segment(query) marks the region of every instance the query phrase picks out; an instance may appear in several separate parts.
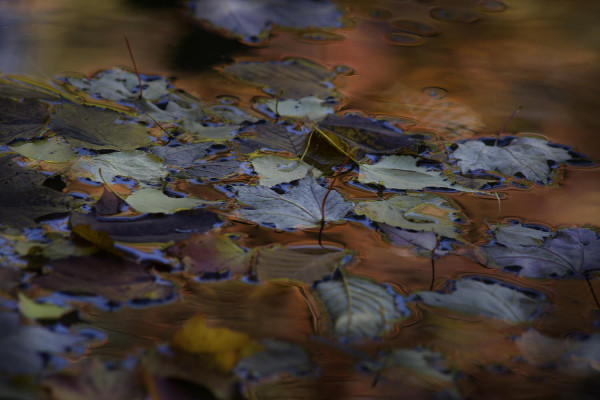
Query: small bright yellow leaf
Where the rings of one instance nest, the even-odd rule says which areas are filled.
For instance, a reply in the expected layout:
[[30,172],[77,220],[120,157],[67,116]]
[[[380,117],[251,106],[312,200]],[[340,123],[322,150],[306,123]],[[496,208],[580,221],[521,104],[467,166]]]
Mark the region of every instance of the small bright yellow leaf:
[[246,357],[260,349],[260,345],[244,333],[231,330],[227,328],[213,328],[209,327],[205,324],[204,319],[201,315],[197,315],[186,322],[180,330],[175,335],[172,342],[173,346],[185,351],[205,356],[215,368],[223,372],[229,372],[237,363],[241,359]]
[[61,307],[50,303],[40,304],[30,299],[22,293],[18,293],[19,300],[18,304],[18,308],[21,314],[31,319],[57,319],[59,318],[71,310],[69,307]]

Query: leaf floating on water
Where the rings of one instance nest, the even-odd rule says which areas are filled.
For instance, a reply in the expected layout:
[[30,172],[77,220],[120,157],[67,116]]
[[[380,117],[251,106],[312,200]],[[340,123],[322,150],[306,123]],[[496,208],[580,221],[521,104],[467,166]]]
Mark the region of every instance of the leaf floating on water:
[[194,208],[200,206],[221,204],[218,202],[208,201],[192,197],[175,198],[165,195],[162,190],[150,188],[142,188],[127,197],[125,201],[137,211],[143,213],[161,213],[170,214],[182,210]]
[[72,309],[68,307],[63,307],[50,303],[39,303],[32,300],[22,293],[18,293],[19,302],[18,303],[18,308],[22,315],[32,319],[58,319]]
[[233,176],[237,174],[241,166],[241,162],[235,159],[224,159],[202,163],[198,163],[188,167],[183,170],[183,174],[191,176],[191,177],[215,180],[225,179]]
[[[321,220],[321,204],[328,190],[319,185],[316,179],[309,175],[299,181],[298,186],[294,187],[287,193],[281,195],[274,191],[263,186],[240,187],[237,191],[239,202],[253,208],[251,209],[243,208],[237,212],[242,218],[259,223],[271,224],[280,229],[315,227]],[[345,201],[342,195],[333,190],[328,196],[325,206],[325,221],[340,221],[352,208],[352,203]]]
[[314,368],[309,356],[304,348],[295,344],[272,339],[266,339],[261,342],[263,349],[245,358],[238,362],[233,371],[237,375],[243,379],[260,380],[283,374],[288,374],[296,376],[302,376],[311,372]]
[[210,148],[215,142],[204,142],[202,143],[187,144],[182,146],[158,146],[152,148],[152,153],[156,156],[164,160],[167,164],[184,167],[190,166],[196,161],[205,157],[210,154],[209,151]]
[[259,175],[259,181],[262,186],[271,187],[280,183],[289,182],[303,178],[310,172],[313,176],[317,177],[321,176],[321,172],[302,161],[296,159],[292,159],[271,155],[256,157],[251,160],[254,169]]
[[50,138],[39,141],[29,142],[13,146],[9,146],[10,149],[26,157],[36,160],[55,162],[67,162],[77,157],[77,153],[73,150],[72,146],[57,138]]
[[103,182],[103,180],[109,183],[117,176],[133,178],[138,181],[152,183],[160,183],[161,179],[167,175],[167,173],[162,161],[157,157],[142,151],[132,151],[116,152],[91,156],[81,156],[70,168],[69,173],[78,177],[88,177],[97,182]]
[[47,105],[35,99],[28,99],[21,101],[9,98],[0,97],[0,144],[6,144],[18,138],[25,139],[30,139],[41,135],[49,116]]
[[95,150],[132,150],[150,143],[147,128],[137,123],[126,121],[125,114],[110,110],[91,106],[80,105],[72,103],[62,103],[52,110],[49,128],[58,135],[63,137],[69,142],[77,146]]
[[355,202],[355,213],[364,214],[372,220],[397,227],[419,231],[432,231],[441,236],[452,238],[458,238],[460,234],[457,221],[466,219],[458,207],[449,199],[430,193],[410,193],[406,194],[398,194],[384,200]]
[[437,234],[433,231],[419,231],[415,232],[399,228],[383,223],[379,223],[378,226],[379,230],[388,236],[392,244],[396,246],[415,246],[430,252],[435,249],[437,242]]
[[249,84],[260,87],[267,93],[277,97],[281,92],[286,99],[299,99],[309,96],[315,96],[321,98],[326,98],[335,94],[331,82],[337,75],[320,65],[302,58],[289,58],[282,61],[256,62],[244,61],[227,66],[222,70]]
[[600,235],[591,229],[581,228],[568,228],[559,230],[555,232],[546,232],[520,225],[511,225],[498,227],[497,240],[498,244],[485,245],[480,248],[485,259],[484,263],[489,266],[496,266],[526,277],[535,278],[561,277],[569,275],[583,275],[587,272],[600,269]]
[[189,3],[195,18],[208,22],[216,29],[224,29],[231,35],[242,41],[254,44],[263,43],[268,39],[273,24],[290,28],[305,28],[309,27],[326,28],[332,28],[341,27],[341,19],[342,13],[337,6],[329,1],[309,0],[304,1],[284,0],[261,0],[249,2],[244,0],[228,0],[224,2],[220,0],[196,0]]
[[256,132],[256,136],[247,138],[241,141],[239,145],[239,150],[244,153],[252,153],[255,151],[263,149],[274,151],[290,152],[293,155],[300,156],[306,147],[309,135],[307,134],[298,134],[291,131],[284,125],[267,122],[254,125],[251,128]]
[[553,169],[548,165],[549,160],[560,163],[572,158],[568,150],[560,147],[552,147],[548,141],[530,137],[513,137],[507,146],[489,145],[479,140],[467,141],[457,144],[457,148],[449,157],[455,159],[463,174],[478,171],[496,171],[507,176],[521,176],[528,180],[544,184],[550,181]]
[[339,280],[331,280],[319,282],[316,286],[316,293],[326,309],[331,321],[333,330],[336,336],[357,338],[366,337],[381,337],[394,326],[396,322],[407,317],[409,313],[408,309],[400,310],[397,301],[398,297],[393,295],[382,286],[365,279],[354,277],[344,277]]
[[27,77],[15,75],[0,75],[0,97],[7,98],[32,99],[47,100],[58,100],[62,95],[57,88],[52,85],[42,81],[38,81],[30,77]]
[[206,325],[204,319],[200,314],[187,321],[175,335],[172,342],[174,347],[192,353],[202,356],[206,363],[223,372],[230,372],[238,361],[260,350],[261,346],[244,333],[235,331],[227,328],[213,328]]
[[262,98],[255,103],[256,108],[272,118],[284,117],[291,118],[306,118],[316,122],[322,120],[328,115],[334,112],[334,107],[326,103],[324,99],[313,96],[308,96],[297,100],[291,99],[284,99]]
[[310,284],[327,276],[332,274],[336,269],[340,268],[349,262],[353,253],[348,250],[316,248],[295,247],[275,247],[273,248],[262,248],[258,250],[256,258],[255,265],[257,275],[260,280],[286,280],[299,282]]
[[490,280],[462,279],[454,282],[454,290],[448,293],[425,291],[417,293],[415,299],[423,302],[429,306],[451,310],[460,313],[483,316],[502,319],[514,323],[522,323],[530,321],[539,313],[544,303],[540,295],[531,292],[527,292],[517,287]]
[[383,185],[388,188],[392,189],[419,190],[426,188],[445,188],[468,192],[476,192],[476,190],[470,189],[459,185],[453,182],[441,172],[436,170],[432,170],[427,167],[417,165],[419,159],[411,156],[400,156],[393,155],[382,157],[378,162],[372,165],[366,164],[361,164],[358,180],[364,183],[374,183]]

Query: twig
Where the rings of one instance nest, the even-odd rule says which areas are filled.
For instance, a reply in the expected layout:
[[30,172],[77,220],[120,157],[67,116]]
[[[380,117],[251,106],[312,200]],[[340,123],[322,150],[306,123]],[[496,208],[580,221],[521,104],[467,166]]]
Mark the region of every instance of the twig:
[[515,109],[506,121],[502,128],[501,129],[498,133],[496,139],[494,143],[494,146],[497,146],[499,138],[503,134],[505,129],[510,122],[518,113],[518,112],[524,107],[520,106]]
[[139,88],[139,92],[138,99],[142,99],[143,88],[142,87],[142,83],[133,54],[128,40],[126,36],[124,36],[124,37],[129,54],[134,67],[134,70],[138,79]]
[[435,272],[435,252],[437,249],[439,245],[439,238],[436,234],[436,243],[434,247],[431,251],[430,257],[431,265],[431,278],[429,291],[432,291],[434,286]]
[[591,292],[597,308],[600,309],[600,302],[595,293],[593,286],[591,282],[589,271],[586,271],[584,274],[586,281]]

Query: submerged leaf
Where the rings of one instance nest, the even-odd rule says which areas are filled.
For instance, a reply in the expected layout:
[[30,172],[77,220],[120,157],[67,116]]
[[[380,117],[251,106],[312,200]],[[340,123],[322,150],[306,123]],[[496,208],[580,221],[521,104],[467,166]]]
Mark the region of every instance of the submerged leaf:
[[256,157],[251,160],[254,169],[259,175],[259,181],[262,186],[271,187],[280,183],[287,182],[303,178],[310,172],[313,176],[317,177],[321,176],[321,172],[302,161],[271,155]]
[[[274,191],[263,186],[240,187],[237,191],[237,200],[241,203],[253,208],[251,209],[243,208],[237,212],[241,217],[254,222],[271,224],[280,229],[314,227],[321,221],[321,204],[328,190],[319,185],[315,177],[307,176],[298,182],[298,186],[291,188],[288,193],[281,195]],[[352,203],[345,201],[342,195],[335,191],[331,191],[325,204],[325,221],[337,221],[343,218],[352,208]]]
[[29,139],[41,135],[43,129],[48,118],[49,114],[47,105],[34,99],[27,99],[22,101],[6,98],[0,96],[0,144],[6,144],[17,138]]
[[452,238],[457,238],[460,233],[457,221],[465,219],[459,208],[449,199],[430,193],[410,193],[406,194],[398,194],[384,200],[355,202],[355,213],[364,214],[372,220],[397,227],[419,231],[432,231],[441,236]]
[[330,317],[336,336],[360,337],[379,337],[392,328],[394,323],[406,317],[408,313],[407,309],[400,311],[396,302],[396,297],[383,287],[368,280],[356,277],[344,277],[340,280],[331,280],[319,282],[316,286],[316,292]]
[[552,170],[547,161],[563,162],[572,158],[565,148],[551,146],[548,141],[530,137],[514,137],[507,146],[488,145],[479,140],[467,141],[457,144],[457,148],[449,157],[456,159],[462,173],[478,171],[496,171],[507,176],[514,176],[519,174],[529,180],[545,184],[550,180]]
[[382,157],[380,161],[372,165],[366,164],[361,164],[358,180],[364,183],[374,183],[383,185],[388,188],[392,189],[419,190],[426,188],[446,188],[469,192],[475,192],[474,190],[464,187],[452,182],[441,172],[417,165],[419,159],[411,156],[399,156],[394,155]]
[[540,296],[513,286],[494,281],[471,279],[463,279],[455,281],[455,289],[449,293],[442,293],[427,291],[418,292],[416,299],[420,300],[429,306],[448,309],[456,312],[502,319],[514,323],[524,323],[534,318],[539,312],[543,302]]
[[163,213],[167,214],[186,209],[190,209],[200,206],[220,203],[216,202],[208,201],[192,197],[188,197],[176,198],[165,195],[162,190],[150,188],[142,188],[127,197],[126,202],[138,212],[147,213]]

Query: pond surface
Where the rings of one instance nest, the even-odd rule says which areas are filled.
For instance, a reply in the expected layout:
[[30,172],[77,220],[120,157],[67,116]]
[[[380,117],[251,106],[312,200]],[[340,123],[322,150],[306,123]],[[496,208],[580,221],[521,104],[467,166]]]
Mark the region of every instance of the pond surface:
[[[70,144],[78,157],[62,163],[23,154],[15,145],[28,140],[3,141],[0,156],[12,156],[11,165],[59,178],[44,185],[82,201],[53,219],[29,226],[0,219],[0,257],[5,285],[0,287],[0,308],[12,330],[32,335],[32,343],[18,342],[31,366],[20,372],[0,362],[1,389],[24,398],[90,398],[94,385],[102,386],[107,398],[299,398],[470,398],[474,399],[593,398],[600,388],[600,313],[598,309],[600,254],[600,167],[600,118],[597,113],[600,88],[599,4],[594,1],[353,1],[333,2],[343,16],[337,28],[274,29],[266,42],[248,44],[193,18],[191,10],[174,1],[105,1],[86,4],[75,0],[0,2],[0,73],[5,77],[49,82],[63,97],[39,100],[51,110],[46,135]],[[159,111],[144,120],[134,99],[99,99],[70,81],[118,66],[134,71],[123,37],[127,37],[148,94],[150,82],[168,78],[173,86],[200,100],[208,116],[197,126],[236,129],[233,135],[200,136],[182,121],[160,120]],[[103,111],[120,112],[149,129],[153,141],[124,148],[85,143],[65,116],[81,114],[88,103]],[[509,149],[501,158],[514,156],[518,140],[533,137],[546,153],[560,148],[568,157],[541,157],[549,179],[529,179],[523,171],[539,160],[537,153],[517,159],[523,165],[517,175],[489,167],[460,170],[456,148],[491,137],[475,159],[485,158],[486,150]],[[284,101],[309,98],[291,94],[315,83],[325,94],[318,100],[339,116],[359,116],[378,150],[349,139],[339,121],[285,117]],[[328,211],[305,227],[256,215],[262,201],[295,193],[308,181],[318,211],[326,195]],[[283,179],[274,192],[265,185],[256,160],[276,155],[294,163],[301,158],[325,176]],[[295,85],[271,81],[278,72],[269,71],[264,84],[253,69],[247,79],[234,66],[283,61],[300,58],[302,67],[286,79],[323,74],[323,79]],[[196,211],[141,211],[150,203],[133,203],[131,196],[145,188],[164,192],[167,199],[201,199]],[[209,142],[201,158],[215,163],[216,176],[207,175],[206,162],[183,166],[152,150],[176,142],[185,146]],[[418,187],[397,185],[395,157],[420,159],[408,172],[439,182]],[[60,344],[46,349],[34,343],[42,336],[59,343],[67,333],[88,338],[79,355]],[[299,147],[280,148],[264,127],[282,126],[287,139],[312,136]],[[390,150],[377,131],[423,141],[421,147]],[[52,317],[25,309],[23,296],[69,309]],[[98,217],[98,200],[106,195],[130,204]],[[143,159],[140,169],[125,175],[115,153]],[[388,205],[402,197],[403,216],[373,209],[375,202]],[[55,242],[66,243],[53,253],[23,244]],[[554,265],[568,265],[567,271],[541,267],[537,256]],[[115,221],[138,223],[136,230],[114,228]],[[9,354],[10,341],[0,335],[0,355]],[[183,104],[188,99],[172,88],[168,95]],[[238,117],[222,114],[218,106],[231,106]],[[232,174],[224,173],[228,162],[236,162]],[[368,179],[368,169],[385,177]],[[309,207],[296,197],[285,201]],[[330,129],[336,138],[315,132]],[[122,282],[104,278],[123,274]],[[73,267],[89,263],[88,272]],[[329,221],[320,233],[319,219]],[[259,186],[268,192],[250,192]]]

